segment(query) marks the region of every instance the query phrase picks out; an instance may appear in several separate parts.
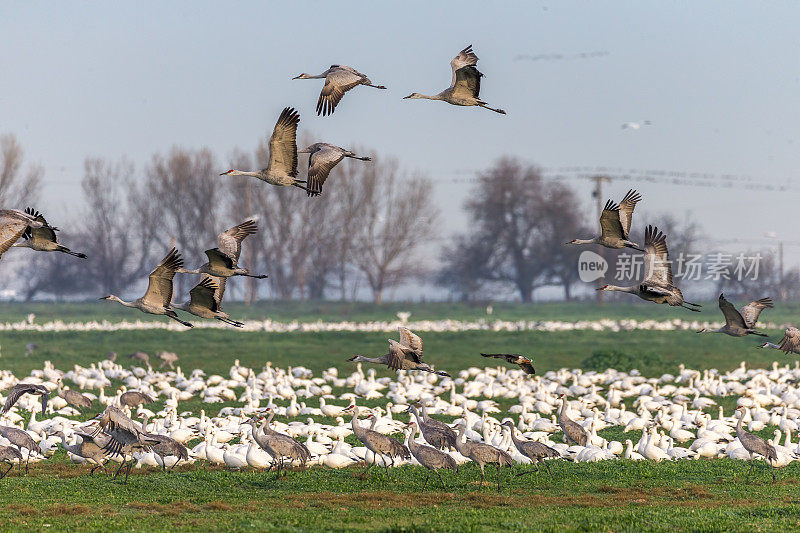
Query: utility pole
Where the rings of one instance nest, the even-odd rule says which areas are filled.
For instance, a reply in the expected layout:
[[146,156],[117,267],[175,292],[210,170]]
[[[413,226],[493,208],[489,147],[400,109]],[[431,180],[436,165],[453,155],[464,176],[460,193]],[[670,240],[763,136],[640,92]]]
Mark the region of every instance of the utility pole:
[[[590,179],[594,181],[595,185],[592,195],[595,199],[597,203],[597,215],[596,220],[600,220],[603,208],[603,199],[602,186],[603,182],[610,182],[611,180],[608,176],[591,176]],[[600,306],[604,303],[605,297],[605,292],[597,290],[596,293],[597,302]],[[597,245],[597,253],[605,259],[604,247],[601,245]],[[603,286],[605,283],[604,277],[602,277],[597,280],[598,288]]]

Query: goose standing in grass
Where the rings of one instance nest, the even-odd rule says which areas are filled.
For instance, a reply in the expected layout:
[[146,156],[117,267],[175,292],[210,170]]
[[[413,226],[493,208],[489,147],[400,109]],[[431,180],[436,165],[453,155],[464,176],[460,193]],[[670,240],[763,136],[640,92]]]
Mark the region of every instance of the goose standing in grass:
[[435,95],[426,95],[415,92],[403,98],[406,99],[418,99],[441,100],[453,105],[464,106],[478,106],[502,114],[507,114],[504,110],[490,107],[480,99],[480,86],[483,75],[476,67],[478,58],[470,45],[465,48],[451,61],[452,79],[450,87]]
[[40,395],[42,410],[42,414],[45,413],[49,396],[49,390],[43,385],[28,383],[19,383],[13,387],[6,398],[3,406],[0,410],[0,415],[4,414],[9,411],[14,404],[19,400],[22,395],[27,394],[36,394]]
[[[238,264],[242,249],[242,242],[247,236],[255,234],[258,230],[256,219],[252,218],[225,231],[218,235],[218,247],[204,251],[209,261],[193,271],[183,268],[176,269],[178,273],[206,274],[219,278],[225,278],[233,276],[243,276],[264,279],[267,275],[256,275],[250,274],[249,270],[241,267]],[[219,297],[221,302],[221,295],[224,290],[224,285]]]
[[742,337],[748,335],[754,335],[766,337],[768,335],[758,332],[754,329],[758,320],[760,313],[765,309],[774,307],[771,298],[763,298],[752,302],[742,307],[741,311],[737,310],[724,296],[724,294],[720,294],[719,299],[719,307],[725,317],[726,323],[723,327],[714,329],[703,328],[696,333],[722,333],[736,337]]
[[166,316],[188,327],[193,327],[191,323],[186,322],[180,319],[175,312],[172,303],[174,273],[183,267],[183,261],[178,251],[173,247],[155,269],[150,273],[148,288],[144,296],[131,302],[127,302],[112,294],[99,299],[104,300],[115,301],[127,307],[136,308],[145,313]]
[[636,190],[630,189],[618,205],[609,199],[605,205],[600,217],[601,235],[590,239],[574,239],[565,244],[599,244],[607,248],[615,249],[630,248],[643,251],[638,245],[630,240],[629,233],[632,221],[632,216],[637,203],[642,199],[640,194]]
[[351,67],[343,65],[332,65],[329,69],[318,75],[311,75],[304,72],[292,79],[325,79],[325,83],[321,91],[316,108],[317,115],[326,116],[332,114],[346,92],[360,85],[364,85],[370,87],[378,89],[386,89],[385,86],[373,84],[369,78],[364,74],[357,71]]
[[446,377],[451,377],[447,372],[435,370],[426,363],[422,362],[422,340],[420,337],[401,325],[398,329],[400,336],[400,343],[390,338],[389,341],[390,349],[389,353],[375,358],[371,358],[358,355],[352,357],[347,361],[364,362],[375,364],[385,365],[394,370],[418,370],[433,373]]
[[307,196],[317,196],[321,194],[323,185],[332,169],[345,158],[350,158],[365,161],[371,161],[371,157],[366,157],[358,156],[353,152],[337,146],[326,143],[316,143],[303,150],[298,151],[298,153],[310,153],[307,182]]
[[533,365],[533,361],[528,357],[517,354],[489,354],[481,353],[480,356],[488,358],[494,358],[505,359],[508,363],[519,365],[525,374],[532,375],[536,374]]
[[28,225],[22,235],[23,241],[13,244],[14,247],[24,247],[32,249],[36,251],[51,252],[60,252],[84,259],[88,257],[85,254],[73,251],[63,245],[59,244],[57,234],[58,228],[49,225],[42,214],[29,207],[24,211],[42,225],[38,227]]
[[205,275],[200,282],[190,290],[190,301],[174,305],[175,309],[179,309],[199,317],[209,319],[214,318],[231,325],[238,327],[243,327],[243,323],[231,319],[229,315],[220,309],[216,296],[219,286],[211,276]]
[[0,210],[0,257],[14,245],[24,234],[28,228],[40,228],[44,225],[34,217],[22,211],[11,209]]
[[240,176],[251,176],[276,186],[294,186],[306,190],[305,181],[297,180],[297,169],[298,161],[296,139],[296,131],[301,117],[294,108],[286,107],[281,113],[268,143],[269,155],[267,168],[256,171],[243,171],[235,169],[229,170],[219,175]]
[[695,312],[701,312],[695,307],[702,307],[698,304],[685,301],[679,288],[674,285],[672,272],[665,235],[654,226],[648,225],[645,232],[644,280],[636,285],[624,287],[612,285],[605,285],[596,290],[624,292],[635,295],[644,300],[659,304],[667,304],[671,306],[680,306]]

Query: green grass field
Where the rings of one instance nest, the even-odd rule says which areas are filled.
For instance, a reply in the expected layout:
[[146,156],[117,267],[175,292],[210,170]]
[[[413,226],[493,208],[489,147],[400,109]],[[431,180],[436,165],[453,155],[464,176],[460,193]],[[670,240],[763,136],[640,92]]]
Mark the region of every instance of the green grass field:
[[[361,467],[336,470],[317,467],[276,480],[274,474],[184,466],[170,474],[135,469],[127,487],[68,462],[62,450],[51,459],[33,466],[29,476],[18,477],[17,471],[0,482],[2,529],[150,530],[225,530],[310,531],[329,530],[437,531],[564,530],[669,531],[791,530],[800,527],[800,464],[794,463],[779,472],[779,483],[771,485],[762,466],[755,481],[745,485],[746,464],[729,460],[691,461],[658,464],[617,461],[590,464],[551,462],[555,481],[543,473],[517,477],[504,470],[502,492],[477,486],[478,468],[467,464],[457,474],[445,473],[446,493],[436,483],[420,493],[425,473],[409,466],[393,470],[391,483],[377,469],[367,478],[360,477]],[[89,365],[114,349],[125,366],[129,352],[168,350],[179,354],[184,371],[199,368],[226,376],[234,359],[259,370],[269,360],[276,366],[303,365],[317,372],[332,365],[347,373],[355,367],[344,360],[355,353],[378,354],[385,350],[387,333],[250,333],[233,330],[69,332],[57,333],[3,332],[1,367],[22,376],[49,360],[64,371],[76,364]],[[621,359],[649,376],[676,371],[679,363],[695,368],[733,369],[743,360],[754,367],[794,361],[775,350],[758,350],[758,338],[733,339],[722,335],[698,335],[690,331],[570,332],[502,332],[424,333],[426,359],[442,369],[454,371],[487,364],[477,353],[488,350],[532,353],[538,373],[581,366],[588,359],[604,362],[604,353],[615,350],[625,356]],[[495,306],[494,317],[535,319],[622,318],[645,313],[649,319],[688,315],[660,306],[594,306],[546,304],[530,306]],[[0,310],[2,321],[19,320],[31,311],[43,319],[145,318],[140,312],[95,304],[3,306]],[[410,310],[415,318],[467,318],[485,316],[483,307],[420,305],[354,306],[347,311],[347,320],[391,319],[397,310]],[[231,314],[291,319],[313,320],[318,312],[328,319],[343,319],[344,304],[265,304],[248,308],[231,306]],[[215,412],[225,404],[181,403],[180,410]],[[789,321],[797,306],[782,307],[764,319]],[[608,439],[639,438],[613,427],[600,433]],[[26,342],[40,346],[32,357],[23,357]],[[736,400],[717,398],[729,415]],[[495,482],[496,471],[488,468],[488,480]],[[515,402],[500,401],[503,410]],[[769,331],[774,341],[782,332]],[[361,402],[376,406],[386,401]]]

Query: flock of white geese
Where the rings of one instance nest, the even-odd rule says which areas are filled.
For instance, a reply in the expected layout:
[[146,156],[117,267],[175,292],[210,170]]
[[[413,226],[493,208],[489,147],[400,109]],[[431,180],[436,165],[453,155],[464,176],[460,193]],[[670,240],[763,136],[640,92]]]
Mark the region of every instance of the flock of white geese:
[[[81,421],[67,391],[79,391],[98,410],[115,406],[133,420],[144,420],[143,433],[163,435],[187,446],[188,457],[164,456],[147,447],[129,454],[134,467],[172,468],[177,463],[203,462],[231,469],[267,469],[285,458],[273,458],[257,441],[259,423],[265,429],[264,414],[277,415],[268,428],[303,443],[311,457],[303,464],[339,469],[360,463],[387,467],[419,463],[415,455],[392,458],[379,454],[352,438],[354,405],[370,418],[354,424],[371,424],[373,430],[405,442],[425,443],[410,424],[419,413],[409,414],[410,405],[420,406],[422,425],[430,414],[445,419],[458,432],[459,446],[441,451],[459,465],[471,459],[459,452],[462,442],[485,443],[505,453],[516,463],[527,464],[545,459],[524,454],[518,442],[540,442],[556,452],[547,457],[583,463],[616,459],[660,461],[726,457],[748,461],[759,456],[742,446],[747,432],[775,428],[766,443],[776,450],[770,466],[781,467],[800,457],[800,443],[791,440],[797,435],[800,412],[800,367],[774,363],[770,369],[748,369],[744,363],[731,372],[693,370],[680,366],[677,373],[648,378],[636,372],[560,370],[532,376],[505,366],[465,369],[447,378],[436,374],[399,371],[396,377],[378,377],[374,369],[364,370],[359,363],[348,376],[331,367],[317,376],[305,367],[276,368],[269,362],[259,370],[240,365],[238,359],[226,375],[207,375],[202,369],[158,371],[148,366],[126,366],[106,359],[85,367],[76,365],[65,372],[48,363],[21,379],[7,371],[0,372],[0,389],[6,394],[22,383],[41,386],[52,394],[44,413],[39,395],[23,394],[0,418],[0,459],[12,466],[28,454],[31,463],[48,459],[62,446],[73,462],[99,468],[107,461],[127,461],[126,453],[81,454],[81,444],[98,420]],[[22,429],[31,437],[33,452],[7,438],[9,428]],[[738,396],[736,412],[725,412],[712,398]],[[130,391],[137,391],[157,401],[129,407]],[[602,435],[609,428],[623,429],[620,440],[609,440]],[[5,460],[4,450],[16,447],[21,453]],[[194,412],[181,407],[193,400]],[[150,408],[163,402],[160,410]]]

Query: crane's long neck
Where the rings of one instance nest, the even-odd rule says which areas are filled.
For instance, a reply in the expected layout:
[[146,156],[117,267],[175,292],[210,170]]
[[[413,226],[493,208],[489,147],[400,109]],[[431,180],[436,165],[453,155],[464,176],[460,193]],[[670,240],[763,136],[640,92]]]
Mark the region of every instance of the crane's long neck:
[[766,342],[761,346],[762,348],[766,347],[776,349],[780,349],[780,346],[772,343],[770,342]]
[[596,237],[592,239],[574,239],[571,244],[597,244],[599,241],[599,237]]
[[351,421],[352,429],[355,434],[358,435],[361,433],[361,428],[357,421],[358,419],[359,411],[358,407],[354,407],[353,411],[353,415]]
[[743,427],[744,410],[742,410],[737,423],[736,429],[737,435],[741,435],[743,429],[742,425]]
[[238,176],[242,176],[259,177],[260,173],[256,171],[248,171],[234,170],[230,172],[226,175]]
[[421,418],[417,409],[412,406],[411,411],[411,412],[415,417],[419,426],[421,427],[422,423]]
[[31,240],[22,240],[24,241],[20,241],[13,244],[12,247],[20,247],[33,248],[33,245]]
[[638,294],[639,290],[638,285],[634,286],[630,286],[624,287],[612,285],[607,285],[605,290],[610,291],[623,292],[633,294]]
[[113,301],[115,301],[127,307],[137,307],[136,302],[130,301],[132,302],[125,301],[118,297],[114,295],[110,295],[107,299]]

